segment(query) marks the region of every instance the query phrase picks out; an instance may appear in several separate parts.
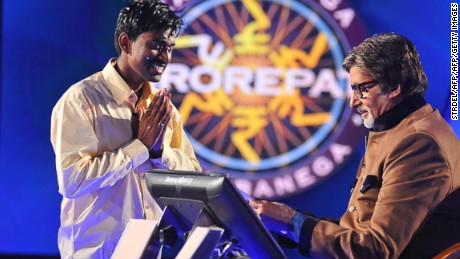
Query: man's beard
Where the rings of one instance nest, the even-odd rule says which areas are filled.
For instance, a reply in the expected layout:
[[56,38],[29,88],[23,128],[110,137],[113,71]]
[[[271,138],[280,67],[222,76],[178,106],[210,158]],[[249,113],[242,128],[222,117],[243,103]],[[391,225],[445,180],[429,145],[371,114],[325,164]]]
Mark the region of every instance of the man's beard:
[[375,119],[372,114],[371,114],[368,110],[367,115],[365,119],[363,119],[363,123],[366,128],[370,129],[374,127]]

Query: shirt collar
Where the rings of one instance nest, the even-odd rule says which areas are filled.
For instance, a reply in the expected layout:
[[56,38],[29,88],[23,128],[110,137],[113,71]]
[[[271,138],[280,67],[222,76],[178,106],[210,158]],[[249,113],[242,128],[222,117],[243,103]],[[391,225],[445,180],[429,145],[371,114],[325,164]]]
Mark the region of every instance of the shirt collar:
[[421,94],[416,94],[406,98],[394,107],[388,111],[383,114],[375,120],[374,125],[372,131],[378,132],[387,130],[392,128],[401,122],[405,118],[415,111],[422,107],[426,102],[424,98]]
[[102,72],[104,79],[107,84],[108,88],[111,92],[118,105],[119,105],[125,101],[133,94],[136,95],[121,76],[115,69],[116,59],[114,58],[109,60],[107,64],[104,68]]
[[[116,63],[116,59],[112,57],[104,68],[102,72],[105,81],[114,98],[118,105],[119,105],[126,101],[134,105],[138,100],[138,99],[135,93],[128,85],[121,76],[115,68]],[[151,96],[159,90],[152,86],[150,82],[145,82],[141,96],[141,99],[153,99]],[[146,106],[150,103],[147,101]]]

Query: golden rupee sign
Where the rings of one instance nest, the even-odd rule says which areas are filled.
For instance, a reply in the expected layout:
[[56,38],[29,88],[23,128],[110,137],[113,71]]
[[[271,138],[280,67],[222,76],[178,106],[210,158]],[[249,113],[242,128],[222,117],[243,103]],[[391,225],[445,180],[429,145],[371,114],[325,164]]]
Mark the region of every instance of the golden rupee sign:
[[190,1],[183,13],[185,27],[177,40],[172,62],[168,66],[158,87],[168,87],[173,94],[173,102],[180,111],[185,128],[203,168],[208,171],[228,173],[236,185],[249,194],[260,197],[270,198],[288,196],[309,188],[328,176],[350,156],[356,144],[362,137],[361,122],[358,115],[348,107],[350,93],[347,73],[341,67],[342,61],[351,44],[361,41],[365,36],[353,10],[343,1],[295,1],[269,0],[215,1]]

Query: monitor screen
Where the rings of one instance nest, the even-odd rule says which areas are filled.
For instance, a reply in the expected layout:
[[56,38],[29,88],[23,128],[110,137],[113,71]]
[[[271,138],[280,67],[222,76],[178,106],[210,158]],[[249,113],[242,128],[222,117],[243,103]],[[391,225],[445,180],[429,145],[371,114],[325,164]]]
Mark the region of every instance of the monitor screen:
[[163,209],[166,205],[175,216],[176,227],[178,234],[182,235],[191,230],[200,213],[204,212],[215,225],[223,229],[222,242],[231,241],[251,258],[286,258],[281,249],[240,192],[227,176],[223,174],[207,174],[183,171],[152,170],[146,173],[146,180],[150,193]]

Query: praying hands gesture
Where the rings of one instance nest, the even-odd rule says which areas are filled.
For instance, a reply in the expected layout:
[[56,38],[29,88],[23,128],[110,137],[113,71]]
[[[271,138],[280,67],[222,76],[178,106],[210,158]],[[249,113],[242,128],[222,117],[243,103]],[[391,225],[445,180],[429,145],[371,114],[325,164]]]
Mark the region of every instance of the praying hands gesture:
[[171,95],[166,88],[159,91],[154,95],[154,98],[147,109],[139,108],[133,120],[133,127],[134,133],[137,137],[149,150],[151,155],[155,157],[161,156],[162,150],[162,145],[167,123],[169,122],[171,113],[172,106],[170,100]]

